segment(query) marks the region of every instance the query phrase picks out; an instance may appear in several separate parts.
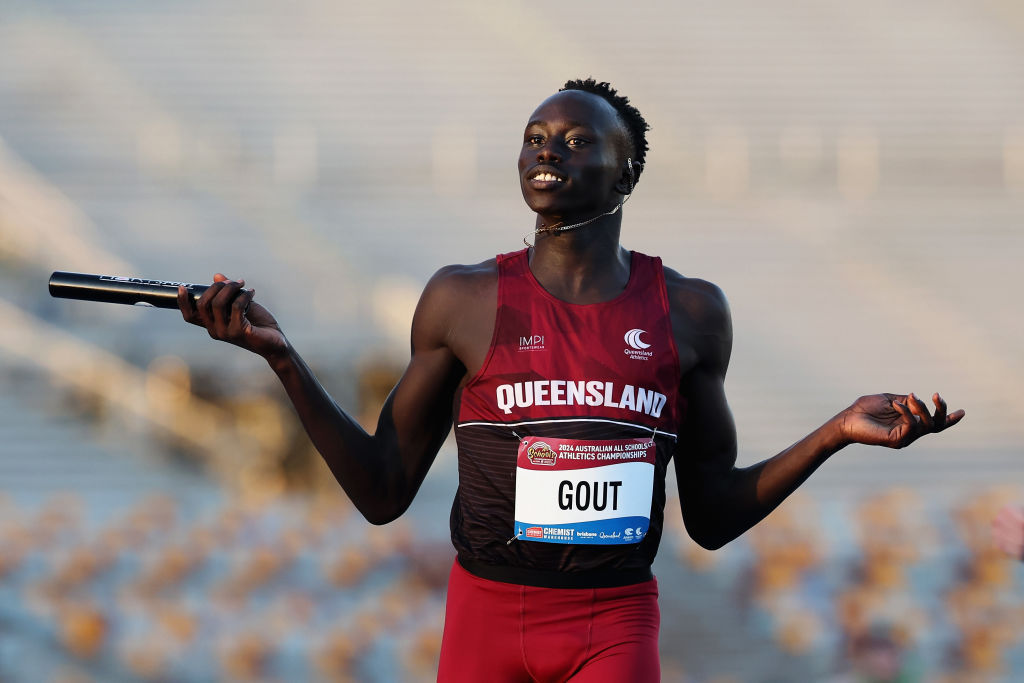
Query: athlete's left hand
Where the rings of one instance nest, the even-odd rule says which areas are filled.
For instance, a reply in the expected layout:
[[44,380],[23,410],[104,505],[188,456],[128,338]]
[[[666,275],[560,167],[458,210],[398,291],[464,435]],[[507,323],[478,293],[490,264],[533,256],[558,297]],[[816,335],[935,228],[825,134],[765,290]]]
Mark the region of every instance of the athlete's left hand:
[[900,395],[886,393],[861,397],[839,415],[840,432],[845,441],[896,448],[906,447],[923,435],[942,431],[958,423],[965,416],[965,411],[961,409],[947,415],[947,404],[937,392],[932,397],[936,412],[931,413],[925,403],[914,394]]

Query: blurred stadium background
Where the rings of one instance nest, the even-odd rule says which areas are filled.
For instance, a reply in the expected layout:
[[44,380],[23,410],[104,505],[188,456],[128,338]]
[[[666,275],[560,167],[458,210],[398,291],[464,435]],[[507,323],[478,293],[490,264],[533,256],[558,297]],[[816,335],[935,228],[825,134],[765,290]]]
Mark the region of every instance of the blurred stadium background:
[[1024,500],[1021,281],[1024,235],[1024,8],[1013,0],[957,0],[632,3],[296,2],[6,0],[0,8],[0,681],[433,680],[450,558],[446,515],[455,484],[454,448],[446,445],[410,514],[389,527],[372,528],[350,511],[260,360],[211,340],[169,312],[50,300],[44,285],[51,270],[72,270],[205,282],[217,271],[248,279],[342,405],[370,424],[406,360],[408,324],[420,288],[436,268],[517,249],[533,222],[519,195],[514,163],[526,115],[567,78],[594,75],[628,94],[651,123],[649,164],[624,220],[624,243],[723,287],[732,304],[737,343],[728,384],[745,465],[775,453],[866,392],[940,392],[969,415],[958,429],[898,453],[850,448],[831,461],[768,521],[718,553],[706,553],[687,541],[674,499],[657,570],[662,589],[665,681],[1024,680],[1024,573],[990,546],[987,526],[998,504]]

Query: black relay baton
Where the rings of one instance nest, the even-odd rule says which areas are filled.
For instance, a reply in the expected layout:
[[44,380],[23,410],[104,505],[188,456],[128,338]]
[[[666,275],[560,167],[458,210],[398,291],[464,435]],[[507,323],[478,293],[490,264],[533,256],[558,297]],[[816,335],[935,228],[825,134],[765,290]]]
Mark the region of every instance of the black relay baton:
[[184,287],[195,300],[210,286],[204,285],[130,277],[109,276],[57,271],[52,274],[49,280],[49,293],[54,297],[70,299],[147,306],[169,309],[178,309],[177,294],[179,284]]

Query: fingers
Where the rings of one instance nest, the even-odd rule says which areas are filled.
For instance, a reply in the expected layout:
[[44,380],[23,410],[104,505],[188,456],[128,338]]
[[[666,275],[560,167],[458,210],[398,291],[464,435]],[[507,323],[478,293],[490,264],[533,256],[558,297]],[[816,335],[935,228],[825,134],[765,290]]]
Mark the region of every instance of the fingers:
[[203,325],[197,319],[197,312],[192,298],[184,286],[179,285],[177,289],[177,304],[183,318],[186,322],[198,325]]
[[242,282],[226,280],[211,302],[212,319],[219,338],[227,336],[234,301],[242,290]]
[[941,429],[947,425],[947,404],[938,393],[934,393],[932,397],[932,401],[935,406],[934,423],[936,425]]
[[229,338],[238,338],[242,336],[250,325],[249,321],[246,319],[245,314],[254,295],[254,289],[243,289],[234,300],[231,305],[231,314],[228,326],[228,334]]
[[[243,281],[224,281],[209,305],[212,316],[212,324],[211,335],[218,339],[231,340],[240,332],[238,321],[247,304],[244,304],[236,315],[236,303],[243,290]],[[232,322],[235,318],[235,330],[233,335]]]
[[965,411],[961,409],[947,415],[948,408],[944,399],[937,393],[932,395],[932,400],[936,407],[933,423],[934,423],[933,431],[941,431],[958,423],[965,415]]
[[[932,401],[935,406],[934,416],[930,413],[927,405],[912,392],[906,396],[906,406],[909,410],[920,422],[926,432],[939,432],[958,423],[965,415],[965,411],[961,409],[948,414],[948,407],[946,401],[937,393],[932,394]],[[893,402],[895,407],[900,397],[894,397]]]
[[910,393],[907,398],[907,406],[912,414],[917,417],[926,431],[933,431],[935,422],[934,423],[933,418],[924,402],[919,399],[914,393]]
[[206,328],[212,338],[216,338],[213,305],[216,298],[225,285],[225,280],[217,280],[215,275],[215,281],[199,298],[196,302],[197,316],[201,322],[200,324]]
[[894,396],[891,401],[893,409],[899,414],[901,419],[899,424],[893,424],[889,432],[890,436],[890,446],[897,448],[902,448],[910,444],[920,435],[920,418],[912,412],[908,405],[899,399],[903,397],[906,401],[909,397]]
[[178,296],[178,304],[183,316],[186,321],[206,328],[211,338],[229,341],[237,340],[244,332],[249,322],[243,317],[255,292],[244,289],[244,280],[233,281],[220,273],[216,273],[213,279],[213,284],[193,303],[185,288],[179,287]]
[[910,398],[908,397],[895,396],[891,399],[893,408],[903,417],[912,424],[916,424],[919,418],[916,417],[905,402]]

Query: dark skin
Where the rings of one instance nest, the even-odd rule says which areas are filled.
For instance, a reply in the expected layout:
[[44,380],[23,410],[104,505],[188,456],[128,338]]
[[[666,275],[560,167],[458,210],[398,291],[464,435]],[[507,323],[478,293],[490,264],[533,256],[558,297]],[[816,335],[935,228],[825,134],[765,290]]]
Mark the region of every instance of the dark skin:
[[[482,368],[494,330],[498,272],[494,258],[476,265],[444,267],[429,280],[412,321],[412,359],[385,404],[373,435],[338,407],[288,341],[271,313],[254,300],[254,290],[221,274],[195,304],[181,288],[178,305],[186,321],[205,327],[213,338],[231,342],[264,357],[281,381],[311,439],[352,501],[370,522],[383,525],[406,511],[450,430],[462,386]],[[934,412],[914,394],[880,394],[861,397],[813,432],[773,457],[748,468],[736,468],[738,438],[723,387],[732,347],[731,319],[726,299],[715,285],[665,269],[675,341],[680,356],[681,394],[688,406],[674,456],[684,521],[690,535],[705,548],[720,548],[763,519],[832,455],[852,442],[902,448],[924,435],[950,428],[963,418],[964,410],[949,413],[939,394],[933,395]],[[535,247],[530,250],[530,268],[542,286],[559,299],[579,305],[610,300],[623,291],[629,279],[629,252],[619,245],[622,211],[607,215],[632,189],[644,169],[634,160],[631,174],[626,160],[633,155],[627,130],[611,105],[596,95],[568,90],[546,99],[529,119],[518,160],[524,200],[537,215]],[[558,232],[552,228],[601,216],[582,228]]]

